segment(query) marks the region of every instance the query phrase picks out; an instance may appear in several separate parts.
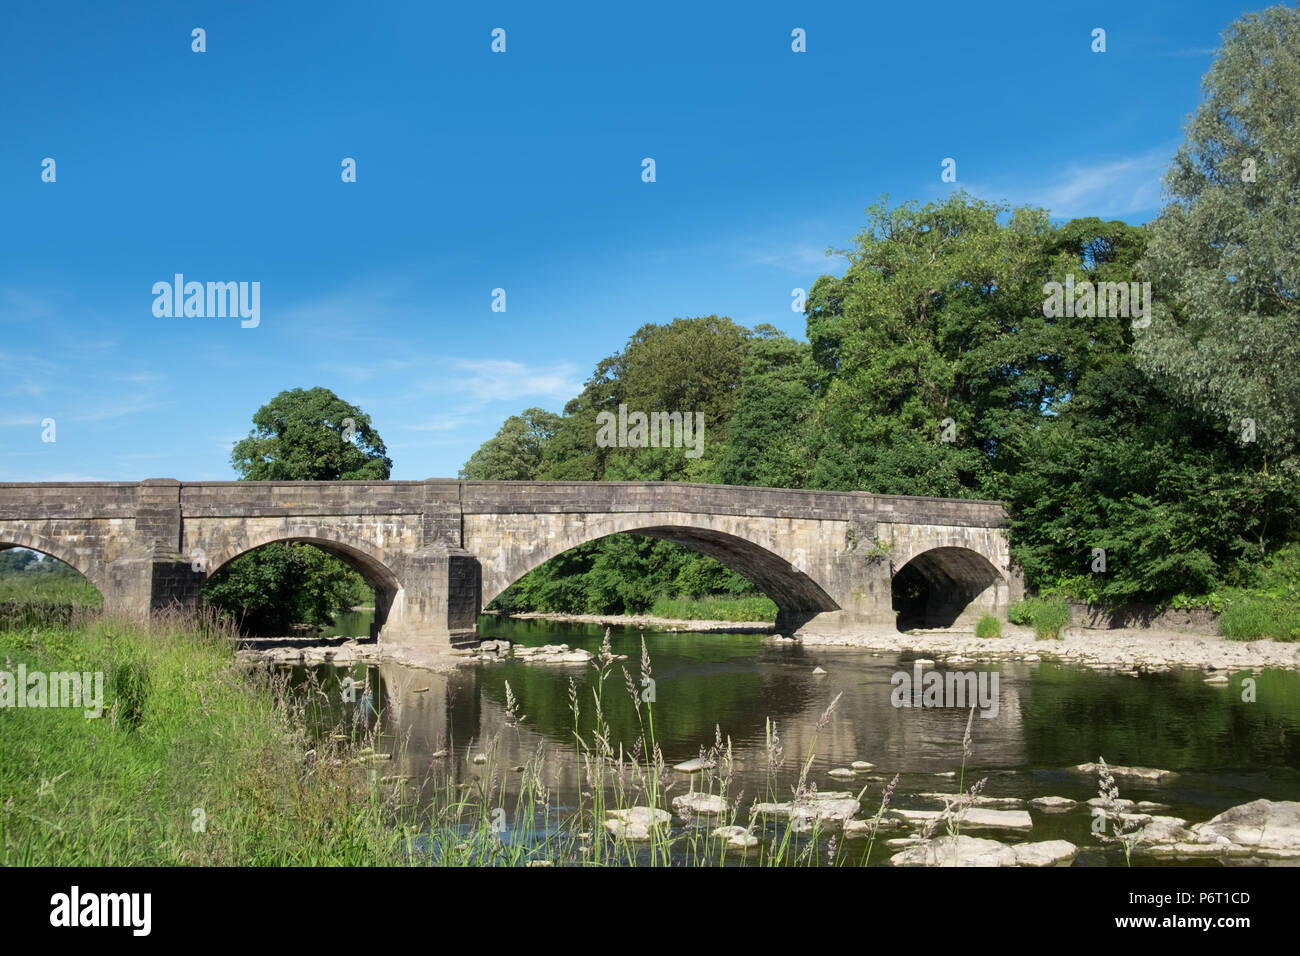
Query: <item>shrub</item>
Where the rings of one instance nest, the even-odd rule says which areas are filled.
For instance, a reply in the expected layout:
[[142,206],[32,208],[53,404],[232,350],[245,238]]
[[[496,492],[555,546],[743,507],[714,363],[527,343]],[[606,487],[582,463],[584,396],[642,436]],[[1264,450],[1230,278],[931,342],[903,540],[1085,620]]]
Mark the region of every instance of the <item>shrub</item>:
[[1033,626],[1037,639],[1059,639],[1062,630],[1068,625],[1070,618],[1069,608],[1064,598],[1055,597],[1044,599],[1035,599],[1033,610]]
[[1300,608],[1279,599],[1253,594],[1243,593],[1233,596],[1224,609],[1219,621],[1220,633],[1229,640],[1251,641],[1269,637],[1283,641],[1294,641],[1300,639]]
[[1022,626],[1030,626],[1033,621],[1033,606],[1036,599],[1030,598],[1013,604],[1008,610],[1008,620],[1012,623]]
[[978,622],[975,629],[976,636],[980,638],[996,638],[1001,636],[1002,630],[1001,620],[997,616],[991,615],[984,615]]

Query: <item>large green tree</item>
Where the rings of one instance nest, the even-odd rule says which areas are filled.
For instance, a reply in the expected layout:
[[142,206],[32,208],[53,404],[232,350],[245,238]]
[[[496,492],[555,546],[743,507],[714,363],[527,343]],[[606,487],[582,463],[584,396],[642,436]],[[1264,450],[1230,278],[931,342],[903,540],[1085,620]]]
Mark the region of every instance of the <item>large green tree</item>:
[[[392,463],[368,415],[325,388],[284,390],[256,411],[250,435],[234,445],[231,463],[243,480],[309,481],[389,479]],[[285,634],[293,625],[327,626],[336,614],[373,598],[373,593],[360,574],[337,557],[304,543],[273,543],[236,557],[216,572],[204,588],[205,601],[231,614],[248,634]]]
[[253,415],[254,428],[248,436],[235,444],[231,454],[232,465],[244,480],[267,481],[387,480],[393,467],[383,442],[372,426],[370,418],[356,406],[344,401],[329,389],[318,387],[306,390],[298,388],[282,391]]
[[810,445],[816,460],[808,480],[815,487],[958,497],[982,494],[995,468],[1000,444],[1016,429],[1034,426],[1068,397],[1089,372],[1106,364],[1125,348],[1123,320],[1045,315],[1044,284],[1067,277],[1100,279],[1131,257],[1141,242],[1125,224],[1077,220],[1062,230],[1052,226],[1045,211],[987,203],[959,192],[940,203],[871,206],[867,225],[845,255],[850,263],[843,276],[823,276],[813,285],[808,302],[808,339],[818,373]]
[[1300,363],[1300,93],[1300,10],[1280,5],[1242,17],[1225,32],[1221,50],[1203,81],[1203,100],[1187,125],[1187,137],[1164,181],[1172,201],[1153,223],[1145,266],[1161,300],[1150,327],[1139,334],[1136,349],[1143,368],[1164,378],[1181,399],[1205,410],[1221,429],[1250,443],[1251,437],[1268,459],[1294,469],[1300,466],[1300,390],[1295,381]]

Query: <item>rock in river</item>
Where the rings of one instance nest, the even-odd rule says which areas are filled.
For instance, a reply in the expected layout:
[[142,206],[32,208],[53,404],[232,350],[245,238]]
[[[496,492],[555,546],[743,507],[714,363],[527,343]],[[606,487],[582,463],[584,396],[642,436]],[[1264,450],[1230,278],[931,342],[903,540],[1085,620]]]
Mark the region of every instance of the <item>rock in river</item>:
[[1226,864],[1241,862],[1282,862],[1292,864],[1300,862],[1300,802],[1259,799],[1230,809],[1209,820],[1186,829],[1174,825],[1175,818],[1153,817],[1135,851],[1141,853],[1179,860],[1202,858],[1216,858]]
[[1061,812],[1077,806],[1076,800],[1059,796],[1045,796],[1034,798],[1029,801],[1030,806],[1048,812]]
[[715,761],[705,758],[694,758],[674,765],[673,769],[678,772],[687,773],[696,773],[708,769],[713,769],[716,765]]
[[[1108,766],[1109,773],[1117,780],[1125,780],[1152,783],[1162,783],[1169,782],[1178,775],[1174,771],[1142,767]],[[1071,768],[1071,772],[1097,777],[1100,769],[1099,765],[1095,763],[1084,763]]]
[[918,843],[891,857],[890,862],[893,866],[970,867],[1042,867],[1071,865],[1079,850],[1075,845],[1063,840],[1056,840],[1007,846],[996,841],[962,835],[956,838],[946,836]]
[[715,828],[711,833],[711,837],[722,839],[729,848],[745,850],[754,849],[760,842],[759,838],[741,826],[728,826]]
[[699,815],[719,815],[727,813],[729,809],[728,803],[721,795],[692,792],[673,798],[672,803],[674,810],[680,818],[687,819]]
[[[993,810],[977,808],[967,808],[961,815],[961,828],[966,829],[1010,829],[1025,830],[1032,829],[1033,824],[1029,812],[1022,810]],[[887,814],[911,824],[922,826],[942,816],[942,811],[933,811],[902,809],[889,809]]]

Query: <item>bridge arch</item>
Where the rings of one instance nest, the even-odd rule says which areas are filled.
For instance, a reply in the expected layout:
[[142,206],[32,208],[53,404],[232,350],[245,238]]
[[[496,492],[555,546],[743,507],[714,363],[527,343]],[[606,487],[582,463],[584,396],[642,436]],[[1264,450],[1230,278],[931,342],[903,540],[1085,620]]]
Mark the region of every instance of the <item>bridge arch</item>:
[[1008,602],[1008,581],[984,553],[968,548],[956,546],[939,546],[924,550],[912,556],[892,573],[891,596],[899,627],[948,627],[958,623],[972,623],[984,614],[1004,610]]
[[101,596],[105,594],[105,589],[101,567],[97,561],[85,558],[74,549],[65,546],[54,540],[17,529],[0,527],[0,552],[17,547],[39,552],[60,561],[76,570],[100,592]]
[[309,544],[341,560],[360,574],[375,591],[375,626],[381,628],[392,618],[395,608],[400,608],[403,589],[402,583],[380,554],[367,544],[335,530],[323,527],[316,527],[309,529],[281,529],[264,531],[242,540],[222,546],[215,554],[208,552],[203,580],[209,580],[226,565],[235,558],[274,543],[295,544]]
[[567,525],[562,533],[537,533],[532,540],[516,544],[496,538],[496,545],[480,549],[479,557],[483,567],[482,604],[487,605],[518,580],[547,561],[585,543],[625,533],[668,541],[708,556],[748,579],[778,606],[777,627],[795,626],[822,612],[840,610],[840,606],[804,567],[804,552],[773,536],[757,541],[741,532],[741,526],[724,529],[710,526],[705,516],[685,514],[678,516],[631,514],[610,516],[605,520],[581,522],[577,528]]

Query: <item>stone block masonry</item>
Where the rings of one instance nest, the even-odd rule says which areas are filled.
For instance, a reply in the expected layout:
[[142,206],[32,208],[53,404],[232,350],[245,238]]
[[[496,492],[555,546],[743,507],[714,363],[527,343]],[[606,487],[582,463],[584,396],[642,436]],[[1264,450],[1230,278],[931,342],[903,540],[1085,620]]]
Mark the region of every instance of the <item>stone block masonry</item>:
[[891,580],[908,563],[930,581],[934,605],[959,621],[1002,610],[1024,590],[1010,561],[1004,508],[997,502],[662,482],[486,482],[449,480],[352,482],[187,482],[151,478],[137,483],[0,483],[0,546],[40,550],[75,567],[102,592],[107,610],[144,616],[169,606],[193,607],[206,579],[239,554],[275,541],[308,542],[344,559],[376,589],[376,623],[380,640],[432,649],[473,642],[480,609],[531,569],[581,543],[617,533],[636,533],[675,542],[714,557],[747,577],[779,605],[778,630],[786,634],[894,627]]

